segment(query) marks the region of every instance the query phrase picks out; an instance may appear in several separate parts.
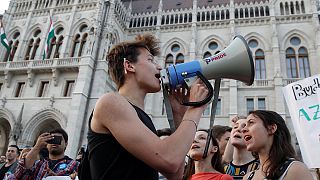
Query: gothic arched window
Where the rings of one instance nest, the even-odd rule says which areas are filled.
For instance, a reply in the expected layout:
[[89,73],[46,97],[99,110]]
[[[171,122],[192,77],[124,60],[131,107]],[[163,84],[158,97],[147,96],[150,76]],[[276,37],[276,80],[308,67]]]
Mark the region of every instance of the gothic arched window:
[[87,30],[88,32],[88,27],[85,23],[84,25],[80,26],[79,31],[74,37],[73,42],[73,47],[71,53],[71,57],[79,57],[83,54],[84,48],[85,50],[88,35]]
[[287,76],[290,78],[298,78],[297,68],[296,64],[297,64],[295,56],[295,52],[293,48],[288,48],[286,51],[286,62],[287,72]]
[[12,61],[14,57],[14,56],[19,44],[19,40],[20,32],[15,32],[12,37],[12,38],[9,42],[9,47],[11,47],[10,52],[8,51],[7,50],[4,57],[4,61]]
[[203,59],[214,55],[220,52],[219,50],[219,46],[217,42],[213,40],[209,42],[208,45],[205,46],[203,50],[204,50],[205,53],[203,55]]
[[258,49],[255,53],[255,78],[258,79],[266,79],[266,72],[265,59],[264,52],[260,49]]
[[180,54],[177,55],[176,60],[176,64],[183,63],[184,63],[184,55],[180,53]]
[[185,58],[184,59],[183,50],[179,44],[175,43],[172,45],[171,45],[170,49],[166,57],[165,62],[165,67],[167,67],[171,65],[176,64],[183,63]]
[[34,59],[36,55],[40,55],[37,53],[39,53],[38,51],[41,39],[40,40],[41,35],[41,31],[42,30],[38,29],[31,35],[33,36],[29,39],[28,44],[28,46],[26,51],[24,59],[26,60],[30,60]]
[[287,48],[286,53],[286,60],[287,74],[288,78],[305,78],[311,76],[310,67],[308,56],[308,52],[306,48],[300,45],[302,44],[300,38],[296,37],[292,37],[290,40],[290,44],[292,47]]
[[52,39],[49,47],[49,51],[47,57],[48,58],[52,59],[53,58],[59,58],[60,56],[60,52],[64,37],[63,34],[64,28],[62,27],[58,27],[60,28],[57,28],[55,32],[55,36]]
[[174,64],[173,57],[171,54],[168,54],[165,61],[165,67],[167,67]]
[[303,47],[301,47],[300,49],[299,47],[298,54],[299,66],[299,70],[300,78],[305,78],[310,76],[311,75],[310,71],[310,67],[309,62],[307,49]]
[[211,56],[211,53],[207,51],[204,55],[203,57],[204,58],[202,59],[207,58]]

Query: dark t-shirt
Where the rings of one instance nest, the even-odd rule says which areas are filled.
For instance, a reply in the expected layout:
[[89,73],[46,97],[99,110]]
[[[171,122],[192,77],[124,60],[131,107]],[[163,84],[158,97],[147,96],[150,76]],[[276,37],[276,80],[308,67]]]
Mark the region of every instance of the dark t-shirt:
[[[115,138],[112,134],[102,134],[93,132],[89,125],[88,136],[88,144],[90,167],[92,179],[97,180],[119,180],[117,179],[126,180],[144,179],[149,180],[158,180],[158,172],[131,154],[124,148],[121,145]],[[144,111],[137,107],[132,105],[135,109],[139,118],[152,132],[156,134],[156,130],[150,118]],[[149,151],[146,148],[145,151]]]
[[0,180],[4,180],[3,179],[5,175],[5,173],[7,173],[10,168],[12,165],[12,163],[10,166],[6,167],[5,166],[4,164],[3,166],[0,170]]

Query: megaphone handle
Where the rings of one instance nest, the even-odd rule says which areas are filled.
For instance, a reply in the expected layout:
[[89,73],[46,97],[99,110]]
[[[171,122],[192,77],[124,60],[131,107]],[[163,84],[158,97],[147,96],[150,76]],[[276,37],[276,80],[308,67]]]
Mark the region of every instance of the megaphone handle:
[[183,102],[182,105],[188,106],[192,106],[197,107],[201,106],[207,103],[212,99],[213,95],[213,88],[209,81],[205,78],[201,72],[197,71],[196,73],[197,75],[203,82],[206,86],[209,92],[208,91],[208,95],[204,100],[197,102]]
[[213,125],[215,117],[216,111],[219,95],[221,80],[220,78],[215,80],[214,89],[214,100],[213,100],[211,109],[210,124],[208,134],[210,135],[209,138],[207,138],[205,149],[202,158],[204,159],[206,158],[208,154],[208,150],[211,138],[212,138]]
[[172,131],[173,132],[174,132],[176,128],[175,129],[175,125],[174,123],[172,109],[171,105],[169,101],[169,97],[168,93],[169,94],[167,89],[163,84],[165,83],[162,83],[163,95],[164,103],[166,110],[167,117],[170,128]]
[[219,95],[221,80],[220,78],[215,80],[214,89],[214,99],[212,103],[211,111],[210,122],[210,129],[213,126],[215,118],[216,110],[219,99]]

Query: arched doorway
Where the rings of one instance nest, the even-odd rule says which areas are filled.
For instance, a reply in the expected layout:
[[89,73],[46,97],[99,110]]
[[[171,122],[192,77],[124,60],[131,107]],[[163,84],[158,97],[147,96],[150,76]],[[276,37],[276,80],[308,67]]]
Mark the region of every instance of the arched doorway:
[[5,155],[6,151],[8,146],[9,140],[10,135],[11,127],[7,119],[3,118],[0,118],[0,155]]

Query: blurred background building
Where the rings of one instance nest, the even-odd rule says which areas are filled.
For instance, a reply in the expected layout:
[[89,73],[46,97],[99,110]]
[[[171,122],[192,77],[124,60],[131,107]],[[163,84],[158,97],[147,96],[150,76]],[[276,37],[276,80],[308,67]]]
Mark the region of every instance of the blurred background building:
[[[196,60],[213,55],[222,50],[230,44],[235,35],[242,35],[249,44],[255,63],[255,80],[252,86],[247,86],[237,80],[222,79],[215,124],[229,125],[230,119],[237,114],[246,115],[250,110],[265,109],[277,111],[285,118],[292,133],[294,143],[297,144],[287,108],[282,93],[282,88],[290,83],[320,73],[320,43],[319,8],[318,0],[152,0],[11,0],[8,10],[1,16],[9,44],[11,48],[10,52],[0,44],[0,154],[4,154],[8,144],[17,144],[21,146],[32,146],[40,133],[59,127],[66,129],[69,135],[68,154],[74,157],[79,147],[86,143],[86,137],[88,118],[98,98],[106,92],[117,91],[108,74],[106,55],[113,45],[124,40],[133,39],[135,35],[147,32],[155,34],[161,41],[162,52],[158,59],[159,64],[164,68],[169,65]],[[145,110],[153,120],[156,128],[168,127],[162,92],[147,96]],[[42,57],[50,24],[50,14],[51,14],[55,35],[50,42],[49,52],[43,61]],[[199,125],[202,128],[209,128],[210,111],[208,106]],[[238,67],[229,67],[236,71]]]

